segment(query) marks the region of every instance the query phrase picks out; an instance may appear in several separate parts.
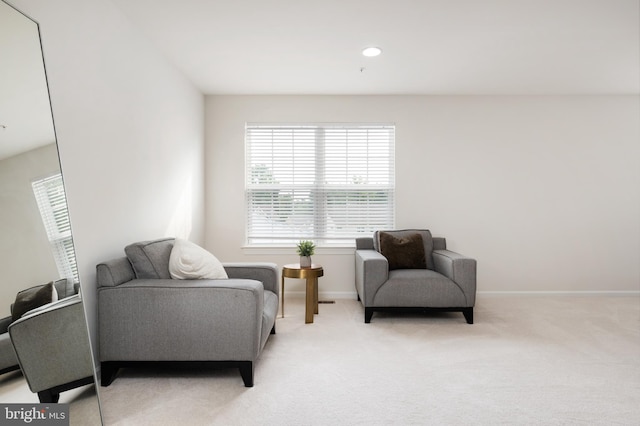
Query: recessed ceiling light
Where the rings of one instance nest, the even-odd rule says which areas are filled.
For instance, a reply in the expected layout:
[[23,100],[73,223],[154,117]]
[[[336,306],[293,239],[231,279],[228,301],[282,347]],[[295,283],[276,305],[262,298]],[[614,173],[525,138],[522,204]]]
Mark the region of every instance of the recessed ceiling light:
[[367,47],[362,50],[362,54],[365,56],[370,57],[374,57],[379,55],[382,53],[382,49],[378,47]]

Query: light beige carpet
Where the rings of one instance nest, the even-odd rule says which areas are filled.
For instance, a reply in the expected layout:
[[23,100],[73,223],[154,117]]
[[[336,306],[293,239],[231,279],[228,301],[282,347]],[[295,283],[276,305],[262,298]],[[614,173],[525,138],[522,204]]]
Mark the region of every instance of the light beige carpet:
[[[94,384],[91,385],[87,385],[67,391],[61,393],[59,403],[69,404],[69,426],[100,425],[100,409]],[[15,404],[38,404],[39,400],[37,394],[31,392],[25,378],[20,370],[11,372],[0,375],[0,403]],[[4,417],[0,417],[0,424],[2,424]]]
[[245,388],[237,370],[204,370],[185,368],[166,370],[123,370],[112,386],[100,390],[105,425],[535,425],[640,425],[640,297],[561,296],[550,297],[482,297],[478,299],[475,313],[476,325],[467,325],[460,313],[420,315],[374,314],[371,324],[364,324],[362,305],[349,299],[321,305],[314,324],[304,324],[304,307],[301,299],[287,299],[287,318],[277,320],[277,334],[270,338],[255,368],[255,387]]

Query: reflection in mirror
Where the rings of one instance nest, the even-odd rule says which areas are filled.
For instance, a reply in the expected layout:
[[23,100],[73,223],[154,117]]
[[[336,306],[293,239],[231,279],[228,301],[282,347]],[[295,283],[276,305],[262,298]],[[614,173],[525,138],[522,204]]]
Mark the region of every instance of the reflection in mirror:
[[0,266],[2,273],[0,280],[0,403],[62,402],[70,404],[70,424],[101,424],[100,415],[95,385],[93,361],[82,304],[69,218],[60,167],[41,48],[38,25],[2,0],[0,7]]

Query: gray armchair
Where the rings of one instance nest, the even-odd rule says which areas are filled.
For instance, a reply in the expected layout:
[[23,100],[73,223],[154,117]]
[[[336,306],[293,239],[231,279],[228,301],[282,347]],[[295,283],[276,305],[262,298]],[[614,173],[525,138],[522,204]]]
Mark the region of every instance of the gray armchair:
[[[20,368],[8,331],[8,327],[13,321],[12,315],[7,317],[0,319],[0,375]],[[79,289],[79,284],[74,284],[72,280],[63,279],[56,280],[54,283],[59,299],[65,298],[73,295],[77,293]],[[40,285],[19,292],[36,290],[44,286]],[[12,314],[15,313],[12,304],[11,309]]]
[[[433,238],[429,230],[401,230],[399,231],[377,231],[372,238],[358,238],[356,242],[355,263],[356,286],[358,297],[365,309],[364,321],[369,324],[375,311],[392,311],[405,310],[462,312],[467,322],[473,325],[473,312],[476,294],[476,261],[446,249],[446,240],[442,238]],[[420,260],[421,255],[423,264],[418,267],[407,267],[407,258],[414,258]],[[419,250],[409,250],[410,246]]]
[[57,402],[61,392],[94,382],[92,357],[82,303],[80,296],[75,295],[30,311],[9,325],[8,329],[18,362],[31,391],[37,393],[41,403]]

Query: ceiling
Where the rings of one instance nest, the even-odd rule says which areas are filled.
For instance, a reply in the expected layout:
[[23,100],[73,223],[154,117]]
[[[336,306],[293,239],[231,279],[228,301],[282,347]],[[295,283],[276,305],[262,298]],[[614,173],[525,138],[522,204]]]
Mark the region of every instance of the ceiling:
[[0,160],[35,148],[55,142],[55,138],[43,63],[38,28],[35,23],[1,1],[0,4]]
[[[205,94],[534,94],[640,94],[640,0],[324,0],[315,2],[304,0],[111,0],[138,29]],[[0,2],[0,50],[3,56],[0,71],[0,126],[0,154],[0,159],[55,141],[36,24]],[[366,58],[360,54],[362,48],[373,45],[381,47],[384,54],[375,58]]]
[[[205,94],[579,94],[640,94],[640,0],[263,0],[112,0],[129,19]],[[384,53],[376,58],[364,58],[360,49],[371,45],[382,47]]]

